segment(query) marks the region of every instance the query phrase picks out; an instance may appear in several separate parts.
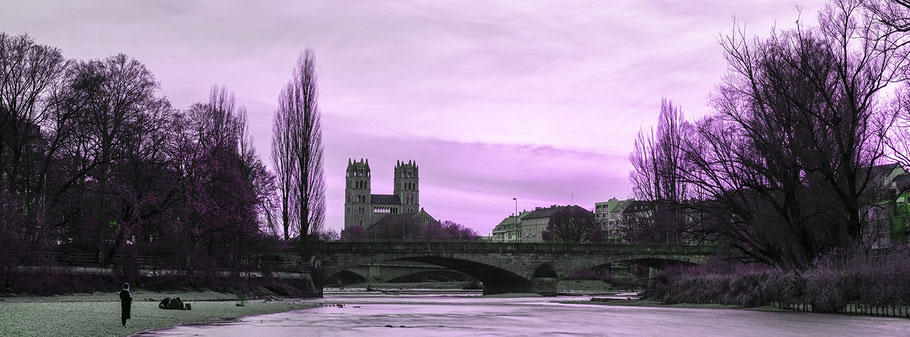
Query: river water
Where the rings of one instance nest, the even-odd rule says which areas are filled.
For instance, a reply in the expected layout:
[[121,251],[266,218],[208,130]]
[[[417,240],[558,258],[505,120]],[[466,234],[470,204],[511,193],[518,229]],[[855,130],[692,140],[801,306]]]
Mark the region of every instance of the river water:
[[745,310],[626,307],[557,303],[561,301],[588,299],[584,297],[560,297],[492,298],[473,295],[431,295],[331,295],[307,302],[324,303],[324,307],[281,313],[246,317],[232,322],[204,325],[181,326],[140,334],[144,336],[235,336],[239,337],[326,336],[564,336],[849,336],[910,336],[910,319],[786,312],[765,312]]

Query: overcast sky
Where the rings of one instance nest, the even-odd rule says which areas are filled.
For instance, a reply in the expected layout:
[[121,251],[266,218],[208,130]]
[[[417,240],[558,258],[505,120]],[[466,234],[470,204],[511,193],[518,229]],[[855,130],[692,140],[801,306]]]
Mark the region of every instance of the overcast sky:
[[28,33],[40,43],[59,47],[67,58],[92,59],[123,53],[147,65],[161,84],[160,92],[181,109],[206,98],[212,85],[225,85],[247,109],[257,152],[269,163],[272,118],[280,88],[287,82],[299,53],[307,47],[316,50],[325,151],[328,227],[340,230],[343,225],[344,173],[348,158],[370,158],[374,194],[392,193],[392,170],[396,160],[416,160],[420,167],[421,204],[433,217],[464,223],[486,236],[501,219],[514,211],[513,197],[517,197],[519,210],[572,202],[590,209],[596,202],[631,196],[629,154],[637,130],[655,125],[662,96],[682,105],[687,118],[707,113],[707,97],[726,69],[717,37],[731,30],[734,18],[747,23],[749,33],[764,36],[774,27],[792,28],[802,7],[802,20],[813,23],[822,0],[746,1],[488,1],[191,1],[177,0],[91,1],[1,0],[0,5],[0,31],[12,34]]

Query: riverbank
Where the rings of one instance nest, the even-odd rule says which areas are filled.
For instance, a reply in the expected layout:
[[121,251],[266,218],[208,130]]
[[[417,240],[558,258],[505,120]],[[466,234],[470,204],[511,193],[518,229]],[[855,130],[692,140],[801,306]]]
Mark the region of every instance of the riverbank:
[[[0,336],[85,336],[92,337],[127,336],[146,330],[166,328],[177,325],[207,323],[230,320],[244,316],[273,313],[310,308],[318,305],[287,300],[245,300],[242,306],[237,306],[238,301],[236,295],[209,291],[203,292],[154,292],[138,290],[133,293],[132,319],[128,320],[126,327],[122,326],[120,320],[120,303],[117,293],[102,293],[48,296],[0,297]],[[192,310],[187,311],[158,309],[158,302],[165,297],[179,297],[186,302],[192,304]]]
[[394,291],[403,290],[425,289],[442,290],[464,290],[481,289],[480,286],[470,282],[400,282],[396,283],[363,283],[340,285],[326,285],[324,290],[351,291],[362,291],[366,289]]
[[[482,290],[482,284],[467,282],[400,282],[398,283],[364,283],[340,285],[326,285],[324,290],[336,292],[361,292],[367,289],[378,291],[407,291],[419,289],[436,290],[474,290],[478,291]],[[627,291],[615,287],[606,282],[598,280],[563,280],[557,283],[557,291],[561,293],[571,294],[575,293],[582,294],[586,293],[590,294],[611,293],[619,291]]]
[[764,312],[752,310],[711,310],[707,309],[612,307],[596,305],[572,305],[555,303],[569,298],[526,297],[507,298],[470,295],[442,296],[437,294],[401,296],[367,294],[330,296],[312,300],[323,305],[319,308],[240,319],[229,324],[183,325],[175,328],[151,332],[143,337],[193,336],[200,337],[246,337],[266,334],[270,336],[360,336],[383,337],[422,336],[483,336],[500,337],[523,336],[721,336],[738,337],[761,336],[796,336],[817,337],[840,336],[905,336],[910,329],[910,320],[882,317],[805,314],[786,312]]
[[786,311],[772,306],[750,307],[744,307],[736,305],[720,304],[707,304],[679,303],[669,304],[653,300],[631,299],[633,300],[614,299],[608,299],[592,298],[591,300],[585,301],[561,301],[558,303],[569,304],[579,304],[613,306],[642,307],[680,308],[705,309],[739,309],[765,311]]
[[750,307],[776,304],[789,309],[822,313],[857,313],[903,317],[910,317],[910,288],[905,286],[910,283],[910,244],[882,252],[862,250],[835,250],[819,257],[808,266],[772,266],[757,264],[745,264],[719,260],[696,266],[681,266],[665,268],[650,281],[641,297],[668,303],[719,303]]

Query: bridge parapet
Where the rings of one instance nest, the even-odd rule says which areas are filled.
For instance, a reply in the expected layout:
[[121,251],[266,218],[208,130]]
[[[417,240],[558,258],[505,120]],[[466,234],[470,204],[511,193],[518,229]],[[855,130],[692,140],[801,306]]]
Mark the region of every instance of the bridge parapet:
[[388,253],[401,252],[448,252],[471,253],[532,253],[555,254],[565,253],[572,254],[643,254],[666,255],[715,255],[717,249],[713,246],[647,244],[639,244],[575,243],[509,243],[461,241],[364,241],[362,242],[322,242],[319,246],[319,251],[326,254],[347,253],[384,252]]

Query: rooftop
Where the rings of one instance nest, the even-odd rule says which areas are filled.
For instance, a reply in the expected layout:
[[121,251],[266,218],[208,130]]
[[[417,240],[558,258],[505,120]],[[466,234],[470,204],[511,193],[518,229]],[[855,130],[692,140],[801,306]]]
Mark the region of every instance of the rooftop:
[[576,205],[564,206],[551,205],[550,207],[546,208],[538,208],[530,212],[521,219],[549,218],[554,213],[558,211],[566,208],[573,207],[581,209],[589,212],[588,210]]

